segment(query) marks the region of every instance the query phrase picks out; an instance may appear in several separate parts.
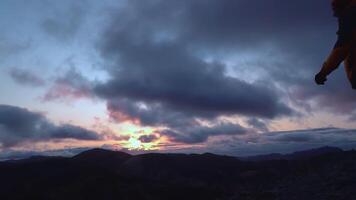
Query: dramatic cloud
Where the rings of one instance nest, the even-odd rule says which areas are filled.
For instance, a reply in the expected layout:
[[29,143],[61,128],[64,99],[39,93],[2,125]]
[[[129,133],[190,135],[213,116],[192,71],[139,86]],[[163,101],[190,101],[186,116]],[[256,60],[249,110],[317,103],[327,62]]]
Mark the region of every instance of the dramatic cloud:
[[[207,128],[198,121],[202,119],[213,121],[219,117],[236,115],[249,117],[248,125],[260,131],[267,132],[269,127],[263,121],[296,114],[291,105],[312,109],[325,105],[337,111],[353,110],[352,94],[345,94],[345,86],[339,84],[323,90],[313,85],[312,76],[330,47],[332,35],[332,19],[329,5],[321,0],[288,2],[280,0],[272,0],[272,2],[230,1],[207,0],[187,1],[160,0],[143,2],[135,0],[126,3],[113,13],[97,44],[100,53],[106,64],[104,68],[110,75],[110,79],[106,82],[92,84],[75,71],[57,79],[54,85],[44,97],[45,101],[64,98],[99,97],[107,101],[107,108],[111,118],[118,122],[129,121],[143,125],[167,127],[172,135],[190,135],[194,132],[181,129],[189,128],[193,130]],[[238,62],[249,56],[253,57],[254,61],[247,66]],[[343,102],[342,106],[327,100],[329,96]],[[205,138],[197,137],[196,142],[205,141],[209,134]],[[189,143],[191,139],[178,139]],[[228,62],[237,62],[232,67]],[[238,71],[249,71],[248,75]],[[330,95],[336,91],[338,95]]]
[[171,139],[171,140],[177,142],[181,142],[190,144],[199,143],[205,142],[208,138],[212,136],[227,135],[242,135],[248,132],[248,130],[238,124],[222,123],[223,124],[218,124],[214,126],[208,127],[210,126],[200,126],[182,127],[178,129],[170,130],[165,130],[160,133],[167,136]]
[[[237,1],[220,1],[216,0],[196,1],[148,1],[144,2],[134,0],[127,3],[126,7],[115,14],[101,41],[101,53],[105,59],[110,60],[112,80],[96,87],[96,93],[110,101],[125,97],[134,102],[138,101],[161,103],[163,107],[177,107],[179,111],[190,112],[211,111],[211,114],[220,115],[230,113],[271,118],[292,113],[284,101],[288,99],[297,106],[318,110],[322,108],[341,114],[351,115],[355,108],[355,93],[351,92],[350,87],[342,73],[334,73],[325,87],[317,87],[313,82],[313,77],[331,49],[336,38],[336,19],[332,18],[332,13],[329,3],[322,0],[310,1],[291,1],[276,0],[260,2],[243,0]],[[235,74],[232,78],[227,71],[226,63],[232,63]],[[248,65],[240,64],[242,60],[250,61]],[[250,81],[256,79],[262,82]],[[247,71],[247,75],[241,73]]]
[[[327,32],[331,27],[331,14],[327,4],[320,0],[311,2],[303,1],[288,2],[280,0],[273,0],[273,2],[225,1],[210,0],[204,1],[150,1],[144,2],[133,0],[113,15],[98,44],[101,55],[107,62],[106,69],[112,77],[106,82],[94,85],[92,92],[107,101],[107,106],[110,116],[118,122],[128,121],[153,126],[166,126],[172,135],[195,135],[190,131],[181,131],[182,127],[205,127],[198,123],[199,119],[214,120],[219,116],[236,115],[251,117],[249,125],[262,131],[269,131],[263,121],[253,118],[270,119],[292,115],[296,112],[290,108],[290,104],[307,107],[309,100],[315,100],[315,96],[310,96],[302,102],[301,91],[310,91],[315,90],[316,86],[306,87],[307,81],[306,72],[312,77],[314,72],[309,68],[303,66],[298,68],[298,72],[290,73],[295,68],[295,64],[319,67],[315,58],[322,60],[322,52],[327,52],[313,44],[328,40],[331,36],[320,36],[320,32]],[[244,66],[233,66],[235,71],[244,70],[255,71],[255,78],[250,80],[240,72],[233,75],[228,72],[228,62],[230,58],[242,59],[246,52],[256,56],[255,64],[248,69]],[[205,137],[197,140],[197,142],[206,141]],[[267,50],[271,51],[270,55],[262,53]],[[302,62],[296,62],[300,57],[304,57]],[[190,139],[178,139],[190,143]],[[328,48],[325,43],[322,48]],[[255,11],[252,16],[251,10]]]
[[[281,15],[271,15],[271,25],[260,27],[263,23],[258,21],[266,15],[273,14],[271,10],[266,13],[263,8],[270,4],[262,3],[254,8],[264,12],[258,17],[252,15],[250,20],[243,19],[243,14],[247,14],[244,7],[249,6],[246,1],[210,1],[150,1],[146,2],[132,1],[128,2],[126,7],[113,16],[112,22],[107,28],[99,44],[101,54],[108,62],[108,70],[111,78],[108,82],[95,85],[93,92],[97,95],[107,100],[108,109],[112,117],[118,121],[130,120],[139,122],[145,125],[162,125],[174,127],[194,124],[196,119],[202,118],[212,120],[219,116],[226,115],[240,115],[265,118],[273,118],[290,115],[294,112],[284,101],[282,94],[271,81],[246,81],[242,78],[229,75],[224,60],[217,60],[213,59],[224,50],[228,54],[240,52],[251,47],[260,47],[264,40],[276,39],[282,37],[262,29],[275,27],[279,24],[287,27],[287,23],[282,20]],[[288,6],[284,1],[277,1],[280,5]],[[247,23],[251,23],[247,31],[244,27]],[[321,19],[312,18],[316,23]],[[299,20],[294,15],[293,20]],[[251,37],[251,41],[245,40]]]
[[265,123],[262,121],[256,118],[252,118],[248,120],[247,123],[254,128],[263,132],[268,132],[268,128],[266,124],[267,123]]
[[56,125],[48,121],[42,114],[29,111],[26,109],[18,107],[6,105],[0,105],[0,147],[5,148],[15,146],[23,142],[36,141],[42,141],[54,139],[66,139],[89,140],[100,140],[101,136],[95,132],[76,126],[71,125],[67,124],[60,125]]
[[86,79],[79,73],[77,71],[75,68],[71,68],[71,69],[61,76],[59,76],[54,80],[52,85],[42,98],[45,101],[64,100],[68,100],[84,98],[92,96],[91,91],[91,83]]
[[158,139],[159,138],[155,135],[143,135],[139,137],[139,140],[144,143],[149,143],[154,141]]

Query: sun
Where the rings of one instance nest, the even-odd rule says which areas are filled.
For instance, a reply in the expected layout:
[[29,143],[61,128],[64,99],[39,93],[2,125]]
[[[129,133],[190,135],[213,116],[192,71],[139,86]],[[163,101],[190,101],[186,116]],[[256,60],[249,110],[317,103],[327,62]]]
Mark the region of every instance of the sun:
[[139,149],[143,146],[142,145],[141,141],[135,138],[131,137],[128,141],[128,144],[127,145],[130,150]]

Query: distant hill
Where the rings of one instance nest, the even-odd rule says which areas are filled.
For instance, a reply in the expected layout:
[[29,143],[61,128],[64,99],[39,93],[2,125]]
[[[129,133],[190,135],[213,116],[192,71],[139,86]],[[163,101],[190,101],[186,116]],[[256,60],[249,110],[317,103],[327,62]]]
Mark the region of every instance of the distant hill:
[[245,157],[241,157],[240,159],[242,160],[249,161],[255,161],[274,160],[289,160],[304,159],[308,159],[312,157],[328,153],[340,152],[344,151],[341,149],[336,147],[332,147],[326,146],[324,147],[302,151],[298,151],[290,154],[281,154],[277,153],[261,155]]
[[123,152],[114,151],[102,149],[92,149],[83,152],[73,157],[72,158],[73,161],[81,163],[84,163],[88,165],[99,166],[104,168],[115,169],[120,167],[120,165],[132,157],[131,155]]
[[356,151],[343,151],[337,148],[329,147],[318,148],[285,155],[276,154],[261,156],[250,161],[227,156],[222,156],[208,153],[204,154],[159,154],[155,153],[138,155],[134,156],[126,153],[99,149],[94,149],[83,152],[71,158],[59,157],[33,157],[21,160],[0,162],[0,199],[9,199],[13,200],[24,199],[76,200],[99,199],[109,200],[114,199],[141,200],[180,199],[195,200],[199,199],[244,200],[268,200],[272,199],[285,200],[295,199],[312,200],[321,200],[334,199],[353,200],[356,195]]

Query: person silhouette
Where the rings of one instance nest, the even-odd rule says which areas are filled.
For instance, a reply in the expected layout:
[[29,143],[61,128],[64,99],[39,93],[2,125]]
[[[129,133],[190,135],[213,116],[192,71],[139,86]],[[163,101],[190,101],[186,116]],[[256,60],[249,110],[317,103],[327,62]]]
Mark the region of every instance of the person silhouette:
[[332,0],[332,7],[334,14],[334,16],[338,18],[338,23],[337,40],[332,51],[322,66],[320,72],[315,75],[315,82],[319,85],[324,85],[328,75],[337,68],[344,60],[344,64],[347,77],[349,80],[353,89],[356,89],[356,0]]

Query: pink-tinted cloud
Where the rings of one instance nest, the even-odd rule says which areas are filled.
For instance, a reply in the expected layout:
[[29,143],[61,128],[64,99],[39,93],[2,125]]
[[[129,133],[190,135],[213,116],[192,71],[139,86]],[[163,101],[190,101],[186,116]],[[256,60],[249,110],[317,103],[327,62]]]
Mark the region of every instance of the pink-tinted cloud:
[[79,73],[74,69],[72,67],[72,69],[62,76],[56,78],[49,90],[46,92],[42,98],[42,100],[46,101],[63,100],[71,100],[71,101],[80,99],[85,98],[89,98],[93,96],[91,90],[91,83],[86,79]]

